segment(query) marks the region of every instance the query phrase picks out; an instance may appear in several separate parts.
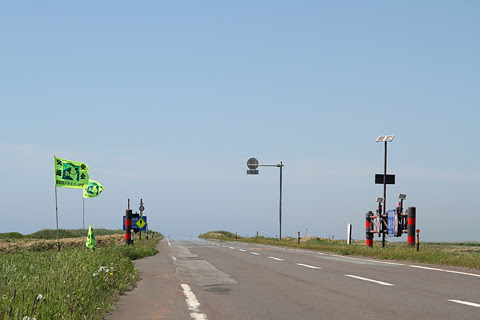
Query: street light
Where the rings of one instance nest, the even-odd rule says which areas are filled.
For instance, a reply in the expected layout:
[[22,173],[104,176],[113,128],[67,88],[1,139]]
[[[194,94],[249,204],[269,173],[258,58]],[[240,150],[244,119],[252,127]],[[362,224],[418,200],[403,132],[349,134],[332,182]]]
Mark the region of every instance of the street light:
[[250,158],[247,162],[247,166],[249,169],[247,170],[247,174],[256,175],[260,174],[259,173],[258,169],[257,171],[258,166],[279,167],[280,169],[280,187],[279,206],[279,240],[281,240],[282,220],[282,169],[284,165],[283,164],[281,160],[279,164],[259,164],[258,160],[255,158]]
[[[377,142],[385,142],[384,166],[383,184],[384,186],[384,197],[383,195],[384,201],[383,206],[382,225],[381,229],[382,231],[382,247],[385,247],[385,221],[386,217],[385,213],[386,207],[386,196],[387,174],[387,143],[392,141],[393,140],[395,136],[393,135],[387,135],[383,136],[379,136],[376,141]],[[394,184],[394,179],[393,182]]]

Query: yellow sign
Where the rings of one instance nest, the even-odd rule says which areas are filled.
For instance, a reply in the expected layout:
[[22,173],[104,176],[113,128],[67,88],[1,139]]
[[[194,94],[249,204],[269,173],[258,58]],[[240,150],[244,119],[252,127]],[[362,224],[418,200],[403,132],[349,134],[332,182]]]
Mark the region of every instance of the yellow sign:
[[146,225],[146,222],[142,219],[141,218],[137,221],[136,225],[141,229]]

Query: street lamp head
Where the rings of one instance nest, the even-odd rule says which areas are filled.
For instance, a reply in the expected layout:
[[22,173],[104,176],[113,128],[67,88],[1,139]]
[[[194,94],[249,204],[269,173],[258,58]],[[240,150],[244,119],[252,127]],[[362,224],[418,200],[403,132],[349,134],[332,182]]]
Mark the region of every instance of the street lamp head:
[[377,142],[391,142],[394,138],[396,136],[392,135],[388,135],[384,136],[379,136],[376,141]]
[[247,165],[249,169],[257,169],[257,168],[259,164],[258,160],[255,158],[251,158],[247,161]]
[[258,175],[259,171],[257,169],[259,164],[258,160],[254,158],[251,158],[247,161],[247,165],[249,169],[247,170],[247,174],[252,175]]

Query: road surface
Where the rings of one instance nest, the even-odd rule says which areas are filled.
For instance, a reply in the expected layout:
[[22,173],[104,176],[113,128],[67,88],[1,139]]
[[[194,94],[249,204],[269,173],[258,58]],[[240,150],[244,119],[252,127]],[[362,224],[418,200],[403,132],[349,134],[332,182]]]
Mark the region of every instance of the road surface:
[[117,309],[106,319],[208,319],[212,320],[281,319],[428,319],[480,319],[480,271],[473,270],[400,262],[379,261],[366,258],[344,256],[327,253],[242,243],[198,240],[173,241],[166,239],[159,246],[160,254],[135,262],[143,279],[137,288],[123,296],[117,304]]

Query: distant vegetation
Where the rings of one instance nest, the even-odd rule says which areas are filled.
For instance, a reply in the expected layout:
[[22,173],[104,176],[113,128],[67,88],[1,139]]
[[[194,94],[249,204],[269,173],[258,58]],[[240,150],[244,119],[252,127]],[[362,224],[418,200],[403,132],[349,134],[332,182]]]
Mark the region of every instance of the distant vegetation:
[[[123,233],[116,230],[94,229],[98,248],[94,251],[86,249],[82,230],[64,230],[63,234],[65,238],[61,240],[61,251],[57,252],[56,239],[56,230],[43,230],[33,234],[35,239],[30,235],[24,236],[15,232],[1,234],[0,261],[0,319],[102,319],[113,306],[119,295],[133,287],[138,279],[133,260],[156,254],[158,251],[155,247],[163,237],[159,233],[155,233],[155,237],[142,237],[141,241],[136,237],[134,245],[130,246],[125,245]],[[66,238],[75,234],[80,234],[78,238]],[[113,235],[96,235],[108,233]]]
[[[0,239],[14,239],[18,240],[25,239],[29,240],[32,239],[41,239],[48,240],[57,239],[57,231],[50,229],[44,229],[34,233],[25,235],[17,232],[0,233]],[[66,238],[73,238],[82,237],[87,234],[89,228],[86,228],[85,231],[81,229],[71,230],[59,229],[59,238],[63,239]],[[94,233],[99,236],[108,235],[119,234],[123,234],[126,232],[121,230],[94,229]]]
[[470,243],[420,243],[420,251],[416,251],[416,247],[408,247],[406,243],[387,243],[385,248],[381,248],[381,241],[374,242],[374,247],[370,248],[366,246],[364,241],[355,243],[348,245],[345,240],[333,240],[315,237],[300,238],[300,245],[297,238],[287,237],[281,239],[273,238],[267,238],[262,236],[256,237],[246,237],[234,234],[227,231],[211,231],[199,236],[199,238],[220,240],[227,241],[234,241],[292,247],[320,251],[324,251],[344,255],[355,255],[387,260],[408,261],[441,265],[458,266],[476,269],[480,269],[480,252],[479,243],[474,242]]

